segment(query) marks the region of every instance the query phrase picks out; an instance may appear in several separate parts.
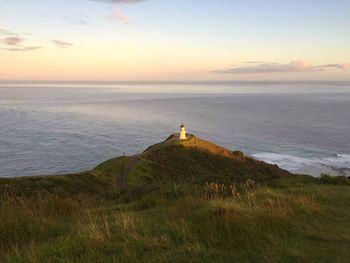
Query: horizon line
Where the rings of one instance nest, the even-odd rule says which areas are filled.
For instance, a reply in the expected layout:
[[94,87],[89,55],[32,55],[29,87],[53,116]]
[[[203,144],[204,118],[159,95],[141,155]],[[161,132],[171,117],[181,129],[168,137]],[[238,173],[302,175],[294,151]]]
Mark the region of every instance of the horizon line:
[[350,80],[0,80],[0,84],[91,84],[114,85],[116,84],[121,85],[148,85],[153,84],[176,85],[184,85],[188,84],[197,85],[231,85],[235,84],[244,85],[277,84],[275,85],[282,84],[329,84],[346,85],[350,85]]

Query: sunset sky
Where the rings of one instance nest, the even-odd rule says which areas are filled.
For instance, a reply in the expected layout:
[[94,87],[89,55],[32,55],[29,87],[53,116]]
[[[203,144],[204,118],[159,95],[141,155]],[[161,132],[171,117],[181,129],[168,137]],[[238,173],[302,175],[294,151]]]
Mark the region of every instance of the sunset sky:
[[350,0],[296,0],[292,1],[270,0],[201,0],[68,0],[0,0],[0,80],[350,80]]

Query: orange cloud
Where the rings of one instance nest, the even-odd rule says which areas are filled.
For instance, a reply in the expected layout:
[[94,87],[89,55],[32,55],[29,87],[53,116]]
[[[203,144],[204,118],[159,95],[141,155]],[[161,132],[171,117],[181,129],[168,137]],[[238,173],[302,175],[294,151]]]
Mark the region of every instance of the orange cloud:
[[120,11],[118,10],[117,10],[109,17],[112,19],[121,21],[126,24],[130,24],[130,22],[129,17]]

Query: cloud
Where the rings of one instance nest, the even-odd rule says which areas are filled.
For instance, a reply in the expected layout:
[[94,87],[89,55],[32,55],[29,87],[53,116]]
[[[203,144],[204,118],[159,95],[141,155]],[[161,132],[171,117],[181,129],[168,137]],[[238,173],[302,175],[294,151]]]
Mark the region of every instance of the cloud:
[[79,19],[77,20],[72,20],[71,23],[72,24],[85,26],[89,24],[89,22],[87,20],[83,19]]
[[91,20],[90,16],[83,16],[81,17],[73,17],[75,18],[69,17],[62,17],[63,20],[73,25],[86,26],[90,24]]
[[261,61],[246,61],[242,63],[246,64],[259,64],[264,62]]
[[4,45],[11,46],[19,46],[24,40],[24,39],[19,37],[13,36],[11,37],[7,37],[3,39],[0,40],[0,42],[4,44]]
[[0,34],[5,35],[12,36],[16,36],[19,35],[11,31],[5,29],[1,29],[0,27]]
[[36,46],[32,46],[30,47],[26,47],[10,48],[1,48],[4,50],[14,52],[20,52],[31,51],[39,49],[42,49],[42,47]]
[[26,40],[23,38],[15,36],[10,36],[12,37],[7,37],[3,39],[0,39],[0,43],[4,45],[2,46],[6,46],[0,49],[12,52],[22,52],[35,50],[40,49],[42,49],[42,47],[38,46],[25,46],[21,44]]
[[293,72],[308,72],[323,71],[330,68],[338,69],[342,70],[346,70],[350,69],[350,64],[333,64],[317,65],[315,66],[306,61],[302,60],[296,60],[298,61],[293,61],[287,64],[273,63],[263,63],[253,66],[238,66],[227,69],[214,71],[215,73],[238,74],[242,74],[265,73],[272,73]]
[[72,43],[66,42],[59,40],[55,39],[51,41],[58,47],[61,48],[66,48],[74,46]]
[[126,24],[130,24],[130,20],[129,17],[120,11],[118,11],[118,10],[114,12],[110,17],[111,19],[116,20],[122,21],[122,22]]
[[146,0],[94,0],[92,1],[103,2],[110,3],[114,3],[119,4],[117,3],[128,4],[132,4],[139,3],[144,1]]
[[349,70],[350,68],[350,64],[328,64],[324,65],[321,65],[320,67],[325,69],[326,68],[334,68],[344,70]]
[[[101,2],[115,4],[135,4],[140,3],[145,1],[147,0],[91,0],[97,2]],[[130,24],[130,20],[129,17],[122,12],[120,11],[116,11],[111,15],[108,17],[113,20],[117,20],[121,21],[125,24]]]

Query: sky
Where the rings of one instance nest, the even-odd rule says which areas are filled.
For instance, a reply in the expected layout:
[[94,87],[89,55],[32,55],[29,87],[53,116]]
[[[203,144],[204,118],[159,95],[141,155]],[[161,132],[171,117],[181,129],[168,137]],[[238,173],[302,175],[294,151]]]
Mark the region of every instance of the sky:
[[301,81],[305,80],[350,81],[350,0],[296,0],[292,1],[270,0],[93,0],[0,0],[0,80],[94,80],[103,81],[186,80],[280,80]]

